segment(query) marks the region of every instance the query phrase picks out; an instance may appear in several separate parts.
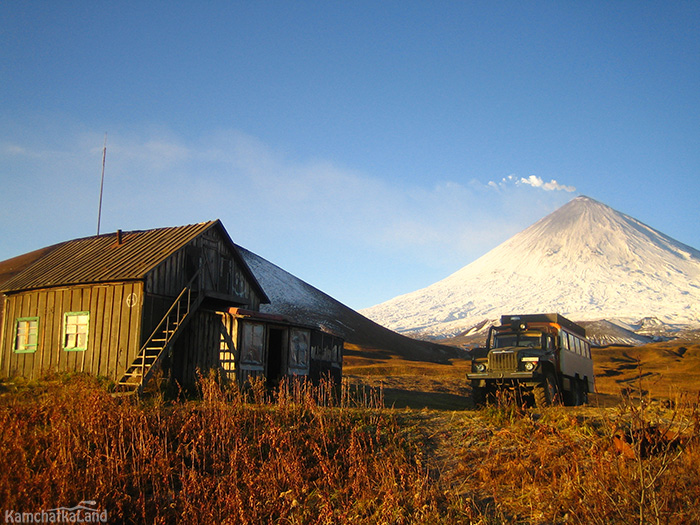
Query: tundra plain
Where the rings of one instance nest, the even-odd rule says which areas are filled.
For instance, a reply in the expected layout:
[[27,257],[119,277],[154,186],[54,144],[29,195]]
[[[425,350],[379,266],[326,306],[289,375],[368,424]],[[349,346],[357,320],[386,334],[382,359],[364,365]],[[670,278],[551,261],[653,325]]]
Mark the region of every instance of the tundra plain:
[[36,383],[4,380],[0,397],[0,511],[34,512],[91,500],[108,512],[109,521],[116,523],[590,523],[700,523],[700,427],[698,401],[700,345],[675,342],[628,348],[595,349],[597,391],[587,406],[538,409],[517,406],[505,401],[476,410],[471,405],[465,375],[469,361],[456,359],[446,365],[372,356],[371,348],[348,348],[343,388],[339,394],[327,386],[288,385],[274,394],[257,385],[244,394],[209,377],[202,377],[197,397],[158,390],[143,398],[112,396],[109,383],[83,375],[52,377]]

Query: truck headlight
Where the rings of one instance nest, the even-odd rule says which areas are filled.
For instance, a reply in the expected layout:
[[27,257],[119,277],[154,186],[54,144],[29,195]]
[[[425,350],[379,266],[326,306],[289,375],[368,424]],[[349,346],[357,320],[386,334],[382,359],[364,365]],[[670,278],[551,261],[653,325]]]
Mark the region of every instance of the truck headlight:
[[482,373],[486,371],[486,364],[484,363],[476,363],[474,366],[475,371],[478,373]]
[[524,363],[524,369],[529,372],[534,371],[537,366],[537,362],[529,361]]

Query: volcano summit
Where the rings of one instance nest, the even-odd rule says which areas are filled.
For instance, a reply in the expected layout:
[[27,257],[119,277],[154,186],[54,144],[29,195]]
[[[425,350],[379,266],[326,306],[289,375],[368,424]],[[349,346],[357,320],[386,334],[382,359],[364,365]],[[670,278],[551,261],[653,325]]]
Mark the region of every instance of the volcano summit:
[[645,318],[655,318],[666,324],[694,327],[700,326],[700,252],[671,238],[633,218],[585,196],[579,196],[470,264],[435,284],[361,311],[363,315],[392,330],[421,337],[446,337],[458,334],[486,320],[497,319],[501,314],[556,312],[578,321],[606,319],[628,324],[639,323]]

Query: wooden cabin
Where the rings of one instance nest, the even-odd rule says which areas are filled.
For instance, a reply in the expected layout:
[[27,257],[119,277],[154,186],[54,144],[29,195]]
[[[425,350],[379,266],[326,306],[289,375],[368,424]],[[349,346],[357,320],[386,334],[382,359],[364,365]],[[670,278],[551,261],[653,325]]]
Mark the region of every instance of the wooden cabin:
[[[337,384],[341,382],[343,338],[320,330],[315,327],[291,322],[282,316],[264,313],[238,308],[231,308],[223,316],[226,332],[232,335],[234,346],[237,350],[237,354],[227,354],[227,349],[222,345],[221,361],[223,370],[227,372],[231,378],[235,377],[238,382],[243,383],[250,377],[265,377],[270,386],[275,386],[282,377],[309,377],[315,382],[326,376]],[[230,363],[229,369],[223,363]]]
[[[111,378],[124,390],[140,390],[157,370],[163,370],[169,379],[187,388],[195,385],[197,373],[215,369],[232,380],[245,381],[251,376],[264,375],[272,384],[285,375],[298,375],[316,378],[327,372],[340,381],[341,350],[325,361],[325,350],[343,342],[310,326],[295,325],[278,316],[267,317],[259,312],[259,306],[270,301],[219,220],[187,226],[107,234],[64,242],[0,263],[0,372],[6,377],[38,378],[52,371],[80,371]],[[313,360],[309,351],[315,341],[320,344],[322,359]],[[306,340],[306,354],[301,349]]]

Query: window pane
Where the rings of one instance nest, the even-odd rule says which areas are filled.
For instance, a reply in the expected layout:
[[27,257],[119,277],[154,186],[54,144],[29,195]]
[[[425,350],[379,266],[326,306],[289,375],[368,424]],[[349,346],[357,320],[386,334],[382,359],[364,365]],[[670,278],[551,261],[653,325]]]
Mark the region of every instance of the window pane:
[[15,329],[14,352],[32,352],[36,351],[38,338],[38,318],[18,318],[16,324]]
[[292,343],[291,341],[290,364],[292,366],[299,366],[304,367],[308,365],[308,354],[310,335],[310,331],[296,329],[292,329],[291,332]]
[[83,312],[78,312],[74,313],[66,313],[64,320],[64,350],[86,350],[87,346],[87,340],[89,329],[89,313]]
[[243,346],[241,354],[241,360],[244,362],[261,364],[262,360],[265,328],[263,324],[257,324],[245,323],[243,326]]

